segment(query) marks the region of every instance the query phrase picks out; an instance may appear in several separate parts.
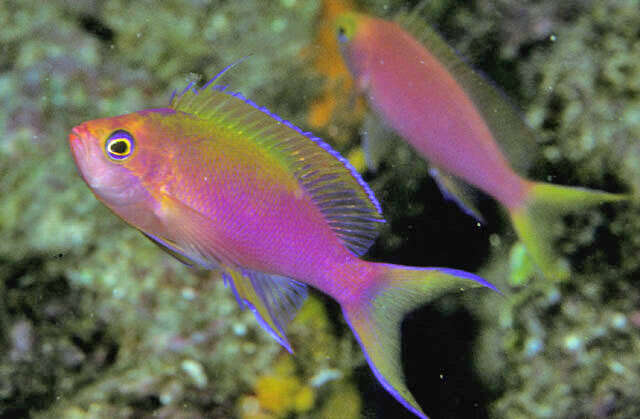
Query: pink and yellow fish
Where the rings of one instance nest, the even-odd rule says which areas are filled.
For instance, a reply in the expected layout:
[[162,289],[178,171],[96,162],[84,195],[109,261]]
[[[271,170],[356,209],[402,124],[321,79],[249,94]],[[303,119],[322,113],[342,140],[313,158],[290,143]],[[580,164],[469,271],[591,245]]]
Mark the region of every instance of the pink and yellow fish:
[[491,284],[470,273],[446,268],[418,268],[368,262],[359,258],[376,238],[378,227],[383,221],[379,204],[372,192],[352,166],[327,144],[238,94],[228,92],[210,82],[200,90],[190,87],[173,96],[169,107],[145,110],[120,116],[89,121],[73,128],[69,140],[73,156],[82,177],[98,199],[124,220],[181,261],[189,265],[219,270],[241,305],[252,310],[261,324],[278,342],[291,352],[284,330],[306,297],[307,286],[311,286],[334,298],[341,306],[345,317],[365,353],[369,364],[378,380],[395,398],[420,417],[426,417],[405,385],[400,358],[400,324],[405,313],[446,292],[481,286],[495,289]]
[[[481,219],[469,197],[467,184],[477,188],[494,198],[506,208],[516,231],[533,259],[547,277],[566,278],[569,268],[558,259],[550,245],[552,237],[550,226],[560,216],[571,210],[586,205],[626,199],[627,196],[579,188],[554,185],[531,181],[514,172],[512,164],[524,167],[534,136],[514,110],[502,99],[501,95],[460,59],[456,53],[432,30],[419,22],[416,15],[401,15],[393,22],[355,13],[346,13],[336,18],[334,25],[344,58],[355,80],[356,86],[366,96],[371,107],[387,127],[396,132],[431,163],[431,171],[442,190],[453,197],[469,213]],[[382,146],[374,143],[375,138],[366,138],[365,150],[375,166],[376,150]],[[508,162],[503,151],[512,151],[512,163]]]

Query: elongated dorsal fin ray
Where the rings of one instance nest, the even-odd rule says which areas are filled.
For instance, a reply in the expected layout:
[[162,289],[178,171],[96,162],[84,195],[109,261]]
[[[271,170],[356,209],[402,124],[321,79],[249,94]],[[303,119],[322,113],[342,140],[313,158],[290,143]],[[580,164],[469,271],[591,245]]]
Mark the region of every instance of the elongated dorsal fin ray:
[[227,268],[222,275],[226,285],[231,287],[241,307],[247,307],[253,312],[261,326],[280,344],[292,353],[293,351],[285,333],[287,324],[293,319],[307,297],[307,286],[303,284],[285,277],[244,269],[238,270]]
[[446,67],[474,103],[476,109],[482,116],[497,142],[513,167],[523,174],[528,170],[533,160],[530,151],[535,142],[535,135],[523,120],[516,108],[506,96],[489,82],[481,73],[473,69],[441,36],[414,13],[408,12],[400,12],[392,19],[417,40]]
[[219,128],[227,131],[232,135],[240,135],[258,145],[266,152],[275,154],[286,164],[301,186],[306,191],[322,213],[331,228],[347,248],[357,255],[361,255],[365,253],[377,237],[379,223],[384,222],[380,206],[373,193],[350,163],[341,156],[326,143],[309,132],[305,132],[288,121],[281,118],[238,93],[224,92],[215,85],[205,89],[190,88],[173,97],[170,106],[176,110],[195,115],[201,118],[214,121]]

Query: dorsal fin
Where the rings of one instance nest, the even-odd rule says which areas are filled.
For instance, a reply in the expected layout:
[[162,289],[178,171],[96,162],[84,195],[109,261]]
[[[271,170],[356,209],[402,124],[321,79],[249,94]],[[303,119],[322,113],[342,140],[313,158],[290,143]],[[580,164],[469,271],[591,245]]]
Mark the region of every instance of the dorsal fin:
[[417,40],[446,67],[474,103],[477,111],[482,115],[497,142],[513,167],[524,174],[532,163],[532,155],[529,148],[535,143],[535,134],[525,123],[513,104],[504,94],[495,87],[480,73],[472,68],[435,30],[428,26],[418,11],[409,12],[404,11],[397,14],[393,20]]
[[332,229],[346,246],[357,255],[362,255],[367,251],[377,236],[379,223],[384,222],[380,206],[373,193],[350,163],[323,141],[309,132],[304,131],[239,94],[226,92],[224,87],[214,86],[199,90],[189,85],[182,93],[173,96],[170,105],[175,110],[195,115],[201,118],[213,121],[222,129],[227,129],[235,135],[241,134],[263,148],[265,152],[274,153],[285,162],[291,172],[316,204]]

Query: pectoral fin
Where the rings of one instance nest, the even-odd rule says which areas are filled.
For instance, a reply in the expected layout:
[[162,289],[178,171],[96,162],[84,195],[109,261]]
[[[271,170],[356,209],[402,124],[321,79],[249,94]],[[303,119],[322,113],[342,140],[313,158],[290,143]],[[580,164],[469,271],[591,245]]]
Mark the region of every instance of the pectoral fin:
[[146,233],[141,231],[147,238],[163,250],[175,258],[182,263],[189,267],[193,267],[198,264],[198,263],[187,256],[183,249],[182,249],[176,244],[172,242],[156,236],[152,234]]
[[392,130],[379,118],[371,114],[366,115],[361,132],[362,140],[362,147],[364,152],[366,165],[369,170],[375,172],[384,158],[391,150],[396,137]]

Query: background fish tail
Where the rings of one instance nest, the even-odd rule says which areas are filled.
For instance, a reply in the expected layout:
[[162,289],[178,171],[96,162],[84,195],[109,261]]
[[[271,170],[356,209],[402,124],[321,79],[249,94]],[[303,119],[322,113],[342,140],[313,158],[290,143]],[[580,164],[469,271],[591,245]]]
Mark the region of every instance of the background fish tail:
[[377,378],[386,390],[408,409],[420,417],[427,418],[406,385],[401,362],[401,323],[404,316],[414,309],[448,292],[459,291],[474,287],[485,286],[495,290],[493,286],[481,278],[467,272],[442,268],[416,268],[394,265],[381,265],[383,268],[374,285],[354,302],[343,305],[343,313],[362,348],[369,364]]
[[579,187],[572,187],[542,183],[534,183],[527,196],[524,205],[509,211],[514,227],[520,239],[524,244],[528,252],[545,276],[554,279],[562,279],[567,277],[570,272],[569,268],[557,255],[552,245],[553,239],[553,226],[565,215],[572,211],[588,206],[610,202],[623,201],[629,199],[628,195],[611,193]]

